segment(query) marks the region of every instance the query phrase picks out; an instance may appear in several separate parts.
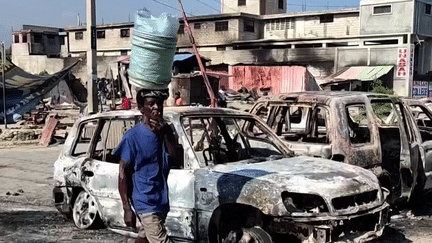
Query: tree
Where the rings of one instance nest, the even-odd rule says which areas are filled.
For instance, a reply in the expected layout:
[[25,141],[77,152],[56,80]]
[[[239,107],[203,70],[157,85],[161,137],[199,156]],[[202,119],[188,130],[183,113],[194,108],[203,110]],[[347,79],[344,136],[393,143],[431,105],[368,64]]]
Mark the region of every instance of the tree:
[[394,93],[395,92],[391,89],[384,86],[383,85],[381,80],[380,79],[376,79],[371,83],[372,89],[370,91],[374,93],[379,93],[393,95]]
[[38,74],[41,76],[45,76],[50,74],[45,70],[42,71]]

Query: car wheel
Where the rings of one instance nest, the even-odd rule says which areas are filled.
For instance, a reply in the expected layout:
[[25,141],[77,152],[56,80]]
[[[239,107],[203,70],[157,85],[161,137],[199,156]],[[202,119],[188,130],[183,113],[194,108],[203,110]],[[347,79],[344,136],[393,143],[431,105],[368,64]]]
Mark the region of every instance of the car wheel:
[[94,228],[100,226],[101,222],[100,218],[98,214],[98,210],[96,202],[94,198],[87,192],[83,190],[80,192],[75,201],[72,212],[73,219],[76,226],[81,229],[85,229]]
[[271,236],[264,230],[260,227],[256,226],[251,228],[243,229],[240,231],[230,231],[228,235],[225,239],[222,240],[222,243],[271,243],[273,242]]

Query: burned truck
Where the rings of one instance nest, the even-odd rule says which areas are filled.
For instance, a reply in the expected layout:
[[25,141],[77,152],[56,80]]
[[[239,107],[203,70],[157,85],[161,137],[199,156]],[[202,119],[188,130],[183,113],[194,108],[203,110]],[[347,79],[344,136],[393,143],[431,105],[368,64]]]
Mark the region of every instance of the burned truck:
[[[254,115],[234,110],[197,107],[174,107],[164,109],[164,119],[173,129],[177,139],[176,156],[168,177],[170,208],[166,221],[169,236],[173,241],[186,242],[280,242],[304,241],[313,242],[331,242],[339,240],[351,240],[364,241],[379,237],[388,221],[389,205],[387,201],[389,191],[380,186],[378,179],[373,173],[363,168],[320,158],[294,157],[288,148],[264,122]],[[123,218],[123,208],[118,189],[119,158],[111,154],[126,131],[139,123],[141,114],[137,111],[117,111],[98,114],[78,120],[72,129],[65,143],[64,148],[54,166],[55,185],[53,195],[57,209],[64,214],[71,215],[78,229],[87,229],[101,222],[116,232],[136,236],[132,228],[126,227]]]
[[329,159],[363,167],[373,171],[379,179],[381,184],[392,192],[392,202],[403,201],[414,199],[415,195],[423,189],[425,180],[425,167],[430,168],[422,163],[427,163],[422,155],[421,139],[409,108],[399,98],[381,94],[357,92],[337,92],[318,91],[283,94],[260,98],[252,108],[250,112],[261,117],[272,129],[289,147],[297,155],[304,155]]

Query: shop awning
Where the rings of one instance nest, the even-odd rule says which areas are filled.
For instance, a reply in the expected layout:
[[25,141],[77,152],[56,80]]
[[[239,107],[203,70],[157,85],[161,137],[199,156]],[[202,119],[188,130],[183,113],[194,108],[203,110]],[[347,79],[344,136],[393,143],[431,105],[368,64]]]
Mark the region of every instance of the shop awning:
[[394,66],[354,66],[352,67],[346,67],[335,73],[327,77],[323,83],[323,84],[340,82],[352,80],[367,81],[372,81],[381,77],[387,74]]

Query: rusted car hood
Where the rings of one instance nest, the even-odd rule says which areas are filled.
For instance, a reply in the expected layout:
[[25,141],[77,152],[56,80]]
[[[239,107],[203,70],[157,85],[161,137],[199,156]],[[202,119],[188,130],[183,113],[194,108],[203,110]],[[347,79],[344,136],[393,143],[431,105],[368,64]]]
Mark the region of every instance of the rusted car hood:
[[[373,173],[365,169],[359,167],[323,159],[313,158],[301,156],[302,157],[286,158],[278,160],[254,163],[248,162],[241,162],[214,166],[209,169],[209,173],[224,174],[227,179],[237,180],[234,177],[243,177],[248,179],[243,189],[247,190],[247,186],[258,186],[254,189],[260,189],[265,184],[279,191],[285,190],[290,192],[314,194],[328,199],[350,195],[367,191],[379,190],[379,185],[378,181]],[[221,184],[225,180],[219,180]]]

